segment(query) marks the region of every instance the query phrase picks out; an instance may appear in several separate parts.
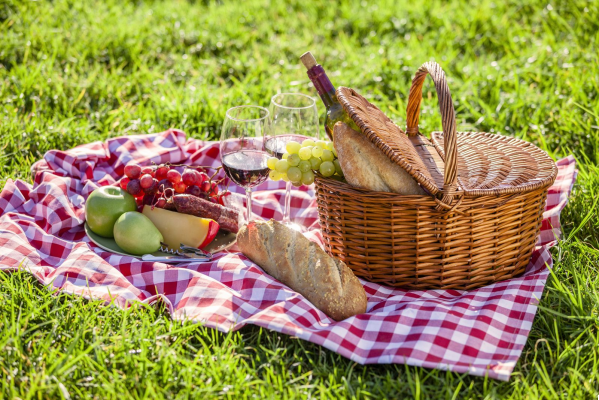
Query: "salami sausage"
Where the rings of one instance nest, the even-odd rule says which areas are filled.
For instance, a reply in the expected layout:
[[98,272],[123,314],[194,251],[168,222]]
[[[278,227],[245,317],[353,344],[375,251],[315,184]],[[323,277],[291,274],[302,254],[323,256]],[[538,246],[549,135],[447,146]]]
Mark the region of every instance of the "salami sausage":
[[171,202],[167,202],[165,205],[164,209],[172,211],[176,211],[176,209],[175,205]]
[[174,206],[178,212],[182,213],[215,220],[219,224],[222,229],[235,233],[239,231],[238,222],[238,211],[211,202],[192,195],[184,194],[172,196]]
[[238,224],[238,220],[236,219],[229,218],[222,215],[221,216],[217,222],[218,222],[221,228],[230,232],[237,233],[239,229]]

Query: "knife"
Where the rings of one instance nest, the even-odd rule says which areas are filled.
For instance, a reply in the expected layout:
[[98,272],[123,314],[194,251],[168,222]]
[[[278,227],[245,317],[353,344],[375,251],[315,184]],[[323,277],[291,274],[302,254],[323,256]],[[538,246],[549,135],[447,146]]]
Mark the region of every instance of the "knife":
[[177,255],[175,256],[157,256],[150,254],[145,254],[140,258],[144,261],[158,262],[171,263],[198,262],[202,262],[209,261],[212,257],[198,256]]

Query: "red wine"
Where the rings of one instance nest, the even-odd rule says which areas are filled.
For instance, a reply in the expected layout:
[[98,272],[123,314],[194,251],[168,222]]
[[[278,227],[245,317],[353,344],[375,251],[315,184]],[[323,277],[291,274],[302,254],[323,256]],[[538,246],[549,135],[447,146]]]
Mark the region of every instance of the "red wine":
[[[295,141],[301,143],[310,137],[294,134],[285,134],[283,135],[278,135],[270,138],[266,141],[265,146],[266,150],[274,156],[281,159],[283,155],[286,151],[286,146],[289,141]],[[311,138],[316,141],[318,139]]]
[[244,150],[224,155],[222,159],[222,163],[225,171],[228,177],[241,187],[248,188],[254,187],[264,182],[267,178],[269,174],[269,169],[267,165],[269,154],[265,152],[256,150]]
[[317,63],[311,52],[306,52],[300,58],[307,70],[307,74],[317,91],[326,109],[324,125],[326,133],[330,140],[334,140],[333,133],[334,124],[340,121],[345,123],[353,129],[359,132],[360,130],[355,124],[342,107],[337,98],[335,89],[322,66]]

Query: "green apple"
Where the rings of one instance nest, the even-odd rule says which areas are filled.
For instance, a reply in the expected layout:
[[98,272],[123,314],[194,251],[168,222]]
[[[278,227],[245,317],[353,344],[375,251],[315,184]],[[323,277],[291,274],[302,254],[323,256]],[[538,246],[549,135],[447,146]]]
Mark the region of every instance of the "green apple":
[[118,187],[110,186],[104,186],[93,191],[88,198],[86,204],[86,211],[85,211],[87,223],[92,231],[101,236],[110,238],[113,237],[113,227],[117,220],[123,213],[137,210],[136,202],[134,197],[125,191]]
[[127,252],[136,255],[142,255],[152,253],[159,250],[163,236],[148,217],[136,211],[123,213],[118,219],[114,226],[114,237],[117,245]]

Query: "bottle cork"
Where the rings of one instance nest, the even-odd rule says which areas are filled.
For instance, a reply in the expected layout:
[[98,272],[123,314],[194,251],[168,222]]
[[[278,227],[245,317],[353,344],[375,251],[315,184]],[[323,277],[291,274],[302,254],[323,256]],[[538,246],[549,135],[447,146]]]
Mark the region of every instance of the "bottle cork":
[[301,62],[303,63],[307,70],[309,70],[316,65],[317,65],[317,63],[314,57],[309,50],[308,52],[304,53],[300,58]]

